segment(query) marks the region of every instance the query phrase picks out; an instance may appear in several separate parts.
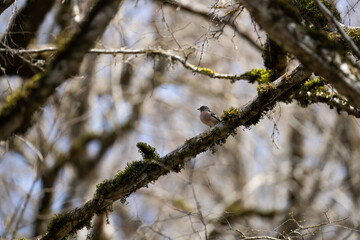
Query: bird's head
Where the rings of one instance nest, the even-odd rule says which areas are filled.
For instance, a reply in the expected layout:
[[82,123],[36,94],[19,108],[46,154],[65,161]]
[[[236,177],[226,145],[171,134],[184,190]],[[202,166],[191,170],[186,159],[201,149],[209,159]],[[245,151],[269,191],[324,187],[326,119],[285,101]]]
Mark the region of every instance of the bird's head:
[[201,106],[201,107],[196,110],[198,110],[202,112],[205,111],[210,111],[210,109],[206,106]]

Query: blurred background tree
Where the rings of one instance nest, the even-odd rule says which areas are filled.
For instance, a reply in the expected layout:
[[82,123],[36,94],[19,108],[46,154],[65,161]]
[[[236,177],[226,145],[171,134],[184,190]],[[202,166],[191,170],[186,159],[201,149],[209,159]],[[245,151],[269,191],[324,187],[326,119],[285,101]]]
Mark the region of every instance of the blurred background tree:
[[[257,8],[253,6],[258,1],[217,1],[155,0],[151,1],[37,0],[0,1],[1,40],[0,51],[0,137],[1,141],[0,176],[0,237],[6,239],[25,237],[60,239],[70,234],[71,238],[112,239],[360,239],[360,158],[359,103],[359,70],[357,49],[360,37],[359,0],[322,1],[331,11],[334,22],[318,8],[319,1],[306,0],[288,1],[266,1]],[[224,113],[222,123],[210,130],[200,122],[197,108],[205,104],[220,116]],[[107,179],[114,179],[127,174],[131,176],[130,191],[122,181],[114,189],[104,190],[96,185]],[[141,176],[150,172],[131,173],[131,168],[148,161],[164,169],[155,169],[147,182]],[[284,91],[280,85],[293,77],[292,72],[302,62],[303,77]],[[258,100],[257,111],[247,116],[245,104],[252,99]],[[168,164],[173,152],[185,151],[176,167]],[[335,24],[339,25],[350,37],[347,41]],[[229,116],[229,107],[237,108],[235,116]],[[298,45],[291,43],[291,37],[304,39],[295,41]],[[288,27],[276,32],[281,23]],[[168,169],[177,171],[166,175]]]

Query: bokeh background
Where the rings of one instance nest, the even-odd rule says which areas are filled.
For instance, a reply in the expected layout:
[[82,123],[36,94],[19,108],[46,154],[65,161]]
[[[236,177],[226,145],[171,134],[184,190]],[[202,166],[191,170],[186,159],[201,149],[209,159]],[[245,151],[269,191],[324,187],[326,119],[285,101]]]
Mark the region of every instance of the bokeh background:
[[[294,239],[300,239],[300,233],[307,239],[360,239],[360,147],[359,120],[319,103],[303,109],[295,103],[288,105],[281,103],[254,127],[238,129],[236,137],[229,137],[224,146],[216,146],[214,154],[209,151],[196,156],[179,174],[171,173],[128,197],[125,204],[115,202],[111,213],[93,218],[93,228],[80,231],[75,238],[85,239],[88,234],[95,239],[206,239],[238,239],[241,235],[237,230],[244,232],[249,236],[277,236],[281,233],[291,233]],[[240,107],[256,95],[256,85],[243,81],[231,82],[225,79],[217,79],[188,70],[182,65],[164,57],[141,54],[87,54],[78,74],[61,85],[37,115],[33,127],[24,135],[16,135],[0,145],[0,237],[6,239],[38,236],[45,233],[48,222],[55,215],[81,206],[94,195],[96,184],[113,177],[130,162],[141,158],[136,147],[137,142],[145,142],[155,147],[161,157],[208,128],[199,121],[198,106],[207,105],[219,116],[230,107]],[[125,1],[117,14],[95,47],[101,49],[115,49],[126,47],[130,49],[155,48],[170,50],[195,65],[208,68],[220,73],[239,74],[263,66],[261,49],[267,36],[252,20],[247,12],[234,1],[179,1],[182,7],[160,1]],[[68,35],[72,33],[91,5],[91,0],[66,0],[55,2],[28,48],[35,49],[57,46]],[[341,14],[344,25],[359,26],[360,1],[348,0],[334,2]],[[0,99],[3,103],[7,96],[27,80],[22,77],[2,74],[0,84]],[[15,13],[28,2],[19,0],[0,15],[0,33],[5,35]],[[44,59],[51,59],[53,52],[45,52]],[[294,234],[294,229],[298,229],[299,235]]]

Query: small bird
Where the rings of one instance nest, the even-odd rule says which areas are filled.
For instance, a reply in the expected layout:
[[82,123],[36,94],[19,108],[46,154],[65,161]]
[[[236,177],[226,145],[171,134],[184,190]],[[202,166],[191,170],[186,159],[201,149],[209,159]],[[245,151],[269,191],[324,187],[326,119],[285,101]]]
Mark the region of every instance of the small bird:
[[206,125],[210,127],[214,126],[220,122],[221,121],[217,115],[212,112],[211,111],[207,106],[202,106],[196,110],[199,110],[200,112],[200,120]]

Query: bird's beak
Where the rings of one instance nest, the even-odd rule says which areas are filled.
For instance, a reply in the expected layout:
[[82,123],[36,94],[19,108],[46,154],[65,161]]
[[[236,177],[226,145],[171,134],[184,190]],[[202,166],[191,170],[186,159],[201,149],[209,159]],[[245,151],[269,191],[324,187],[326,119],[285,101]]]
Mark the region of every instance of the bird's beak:
[[201,110],[199,107],[197,110]]

